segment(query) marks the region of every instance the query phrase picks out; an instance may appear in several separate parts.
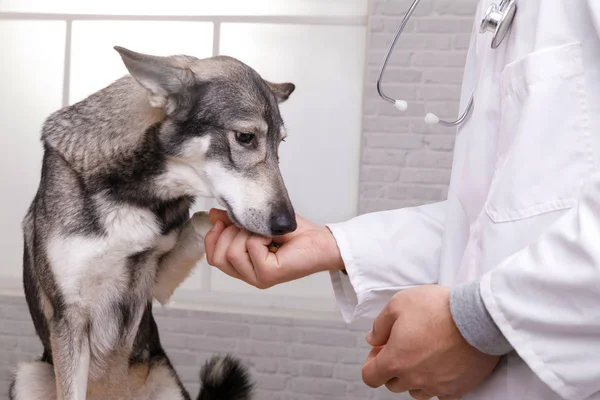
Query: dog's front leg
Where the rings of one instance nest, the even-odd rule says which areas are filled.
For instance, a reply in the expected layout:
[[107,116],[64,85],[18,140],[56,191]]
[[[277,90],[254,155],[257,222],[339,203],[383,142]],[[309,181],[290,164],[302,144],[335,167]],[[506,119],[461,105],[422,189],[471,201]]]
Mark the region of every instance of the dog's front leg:
[[188,276],[197,263],[205,255],[204,238],[212,226],[206,212],[197,212],[185,224],[180,233],[175,247],[163,257],[158,267],[157,277],[155,281],[154,292],[154,296],[163,306],[169,299],[175,290]]
[[57,395],[57,400],[85,400],[86,396],[90,363],[90,350],[88,332],[85,324],[75,318],[68,320],[64,317],[59,319],[56,318],[51,321],[51,341],[53,361],[56,379]]

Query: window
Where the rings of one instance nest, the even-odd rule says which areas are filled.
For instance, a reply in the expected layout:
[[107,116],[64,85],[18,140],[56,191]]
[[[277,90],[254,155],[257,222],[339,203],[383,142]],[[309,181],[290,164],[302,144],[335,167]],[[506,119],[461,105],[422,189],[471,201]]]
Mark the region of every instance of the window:
[[[0,0],[0,40],[3,50],[1,85],[9,91],[0,101],[1,144],[6,153],[1,162],[2,188],[11,195],[0,217],[5,222],[0,229],[0,250],[7,258],[0,276],[6,277],[5,282],[20,282],[22,242],[19,224],[37,188],[42,153],[38,137],[43,120],[62,105],[73,104],[125,74],[126,70],[113,46],[118,45],[137,51],[160,55],[183,53],[201,57],[224,54],[238,58],[253,67],[267,80],[296,83],[297,90],[281,108],[290,136],[281,149],[281,169],[297,212],[318,223],[335,222],[353,217],[357,211],[361,118],[365,56],[367,0],[279,0],[173,1],[126,1],[29,0]],[[243,306],[270,313],[291,310],[295,313],[337,312],[328,274],[321,274],[263,291],[256,290],[213,269],[203,262],[175,294],[173,304],[243,311]],[[212,200],[200,200],[194,209],[206,209],[214,205]]]

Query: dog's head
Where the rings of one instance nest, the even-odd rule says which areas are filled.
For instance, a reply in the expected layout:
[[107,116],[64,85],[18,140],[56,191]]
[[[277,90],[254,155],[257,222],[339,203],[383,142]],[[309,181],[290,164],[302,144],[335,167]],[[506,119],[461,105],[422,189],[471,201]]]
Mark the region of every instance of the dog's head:
[[221,56],[205,59],[183,56],[160,57],[141,54],[116,46],[129,72],[139,84],[147,90],[150,104],[164,110],[165,117],[161,127],[160,140],[171,160],[194,176],[196,194],[216,198],[227,210],[232,220],[238,225],[254,233],[265,235],[281,235],[296,230],[295,214],[279,169],[278,148],[286,133],[278,105],[287,99],[296,87],[290,83],[274,84],[263,79],[256,71],[234,58]]

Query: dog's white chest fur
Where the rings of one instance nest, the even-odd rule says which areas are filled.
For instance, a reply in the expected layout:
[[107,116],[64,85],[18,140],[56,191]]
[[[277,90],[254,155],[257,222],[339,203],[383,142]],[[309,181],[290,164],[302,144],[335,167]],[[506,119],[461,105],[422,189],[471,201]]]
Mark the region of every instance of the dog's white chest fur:
[[[86,307],[102,299],[110,301],[120,296],[130,285],[127,265],[129,256],[150,250],[163,253],[169,251],[176,243],[176,232],[165,236],[160,236],[160,226],[154,214],[150,211],[130,206],[117,206],[104,213],[102,224],[106,233],[97,237],[75,236],[56,236],[51,238],[48,245],[48,254],[51,266],[66,302],[70,304],[79,304]],[[147,271],[149,275],[153,275],[155,271]]]
[[[56,235],[49,240],[47,251],[52,271],[60,288],[66,306],[77,309],[81,319],[92,321],[101,322],[101,326],[90,326],[90,348],[92,356],[91,374],[102,369],[101,365],[116,348],[130,348],[135,337],[136,329],[142,316],[146,302],[151,298],[158,257],[172,249],[176,243],[178,231],[174,231],[167,235],[161,235],[159,221],[151,211],[131,206],[115,205],[101,208],[101,222],[105,233],[100,236],[64,236]],[[124,332],[120,306],[129,307],[130,328]],[[132,265],[132,256],[143,253],[136,265]]]

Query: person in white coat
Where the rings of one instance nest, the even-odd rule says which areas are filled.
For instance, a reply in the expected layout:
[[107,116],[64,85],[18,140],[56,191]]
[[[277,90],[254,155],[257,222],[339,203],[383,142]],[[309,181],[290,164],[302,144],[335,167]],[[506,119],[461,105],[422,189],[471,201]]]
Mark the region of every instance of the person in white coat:
[[445,202],[363,215],[343,223],[317,226],[299,217],[298,230],[277,240],[283,244],[274,255],[265,248],[271,239],[253,236],[231,224],[224,211],[211,211],[214,227],[206,238],[208,263],[261,289],[320,271],[330,270],[332,283],[345,320],[376,318],[368,342],[374,347],[363,368],[363,380],[372,387],[384,385],[394,392],[409,391],[414,398],[509,400],[600,399],[600,0],[528,0],[520,1],[510,34],[496,50],[490,48],[490,36],[475,31],[490,1],[480,1],[466,65],[461,104],[463,110],[473,90],[475,102],[471,115],[458,127],[450,188]]

